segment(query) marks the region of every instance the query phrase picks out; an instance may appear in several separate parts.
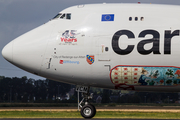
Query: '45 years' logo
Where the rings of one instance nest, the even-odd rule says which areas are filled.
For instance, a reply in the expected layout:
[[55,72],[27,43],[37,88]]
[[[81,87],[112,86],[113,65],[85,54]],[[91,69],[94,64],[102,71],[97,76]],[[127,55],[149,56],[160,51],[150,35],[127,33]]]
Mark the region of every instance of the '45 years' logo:
[[77,30],[66,30],[62,35],[62,37],[67,38],[77,38],[74,36],[78,35]]
[[78,35],[77,30],[66,30],[63,34],[62,32],[61,43],[64,43],[64,45],[68,44],[73,45],[77,45],[78,39],[77,41],[76,35]]

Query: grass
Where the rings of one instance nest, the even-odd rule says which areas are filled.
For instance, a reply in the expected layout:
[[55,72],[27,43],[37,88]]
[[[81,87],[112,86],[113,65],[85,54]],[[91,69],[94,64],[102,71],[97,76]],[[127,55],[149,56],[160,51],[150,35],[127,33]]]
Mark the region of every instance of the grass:
[[[129,118],[146,119],[179,119],[180,117],[180,113],[166,112],[158,112],[160,113],[152,112],[130,112],[112,111],[98,111],[96,114],[95,118]],[[0,118],[82,118],[79,111],[54,111],[50,112],[36,111],[1,111],[0,114]]]
[[163,112],[159,113],[153,112],[119,112],[121,111],[117,112],[115,112],[109,111],[111,112],[106,111],[108,112],[98,112],[96,117],[101,118],[130,118],[145,119],[178,119],[180,118],[180,114],[178,113],[171,113]]
[[65,111],[57,112],[55,111],[51,112],[35,111],[1,111],[0,114],[0,118],[79,118],[81,117],[79,112],[78,111],[74,112],[69,112]]

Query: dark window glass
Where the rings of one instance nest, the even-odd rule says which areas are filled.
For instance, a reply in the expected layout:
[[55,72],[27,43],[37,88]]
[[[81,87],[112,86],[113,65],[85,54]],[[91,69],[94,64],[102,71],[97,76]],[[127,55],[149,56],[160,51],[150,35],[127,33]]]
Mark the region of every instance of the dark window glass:
[[135,17],[135,21],[138,21],[138,17]]
[[64,19],[65,18],[65,14],[64,14],[59,18]]
[[108,51],[108,47],[105,47],[105,51]]
[[53,19],[59,18],[62,14],[60,13],[56,15]]
[[66,19],[71,19],[71,14],[67,14],[66,17]]
[[132,21],[132,17],[129,17],[129,21]]

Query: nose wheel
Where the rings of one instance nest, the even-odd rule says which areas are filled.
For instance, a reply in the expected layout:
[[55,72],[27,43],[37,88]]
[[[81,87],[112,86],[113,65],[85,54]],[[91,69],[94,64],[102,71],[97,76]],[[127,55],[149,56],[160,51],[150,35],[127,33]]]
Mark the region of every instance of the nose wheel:
[[96,113],[96,109],[95,108],[92,104],[87,104],[89,105],[84,105],[81,109],[81,113],[82,117],[87,118],[88,119],[89,117],[89,119],[94,117]]
[[83,93],[82,91],[82,96],[83,98],[79,104],[79,106],[81,109],[80,114],[81,112],[82,117],[86,118],[87,119],[93,118],[95,116],[96,112],[96,107],[95,109],[94,105],[90,104],[89,101],[91,98],[92,100],[93,94],[89,94],[89,91],[90,87],[88,87],[87,92],[85,92]]

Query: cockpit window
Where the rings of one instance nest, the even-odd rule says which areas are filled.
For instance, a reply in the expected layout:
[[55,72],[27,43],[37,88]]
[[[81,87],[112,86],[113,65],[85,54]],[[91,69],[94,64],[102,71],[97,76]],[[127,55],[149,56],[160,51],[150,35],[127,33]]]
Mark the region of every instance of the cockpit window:
[[69,12],[66,16],[66,19],[71,19],[71,14]]
[[66,15],[66,14],[64,14],[59,18],[64,19]]
[[70,20],[71,18],[71,13],[60,13],[56,15],[53,19],[58,19],[58,18],[62,19],[66,19]]
[[55,19],[59,18],[62,14],[60,13],[56,15],[53,19]]

